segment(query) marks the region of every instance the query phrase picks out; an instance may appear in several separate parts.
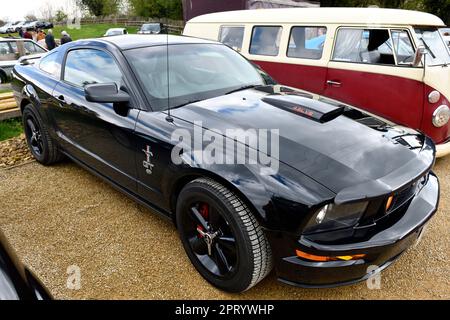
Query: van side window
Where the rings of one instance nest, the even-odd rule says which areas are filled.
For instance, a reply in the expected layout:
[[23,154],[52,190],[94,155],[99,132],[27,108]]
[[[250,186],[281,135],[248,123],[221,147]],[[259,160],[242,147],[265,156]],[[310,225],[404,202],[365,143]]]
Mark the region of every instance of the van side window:
[[274,26],[255,26],[253,29],[251,43],[249,53],[255,55],[274,56],[278,55],[279,51],[282,29],[282,27]]
[[338,32],[333,58],[334,61],[352,62],[358,63],[390,65],[395,65],[395,60],[393,50],[393,46],[390,35],[389,30],[381,29],[358,29],[342,28]]
[[236,26],[222,26],[220,30],[219,41],[220,42],[231,47],[235,50],[239,52],[242,50],[243,41],[245,28],[244,27]]
[[400,65],[411,65],[414,61],[415,54],[415,50],[410,37],[408,31],[404,30],[392,30],[391,33],[394,46],[395,53],[397,58],[397,63]]
[[319,60],[322,58],[323,50],[326,38],[327,31],[327,27],[293,27],[291,31],[289,46],[287,54],[288,57]]

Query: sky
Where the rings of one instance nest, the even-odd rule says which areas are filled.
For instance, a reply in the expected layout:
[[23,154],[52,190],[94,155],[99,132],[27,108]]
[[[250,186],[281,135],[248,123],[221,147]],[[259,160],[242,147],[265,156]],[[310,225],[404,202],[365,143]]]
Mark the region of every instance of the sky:
[[74,5],[73,7],[74,0],[2,0],[1,3],[0,15],[0,19],[11,21],[21,20],[28,14],[33,14],[39,17],[44,16],[43,12],[49,8],[55,11],[61,8],[67,13],[73,11]]

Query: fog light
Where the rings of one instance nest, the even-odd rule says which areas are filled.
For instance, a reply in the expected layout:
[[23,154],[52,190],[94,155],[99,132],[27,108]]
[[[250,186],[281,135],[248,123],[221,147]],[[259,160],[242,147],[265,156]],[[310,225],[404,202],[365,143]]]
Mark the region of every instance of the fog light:
[[450,110],[448,106],[444,105],[443,105],[439,107],[438,107],[433,114],[433,119],[432,121],[434,126],[439,128],[444,126],[449,122],[450,118]]
[[435,104],[435,103],[439,102],[439,101],[441,98],[441,94],[437,91],[433,91],[429,94],[428,99],[431,104]]

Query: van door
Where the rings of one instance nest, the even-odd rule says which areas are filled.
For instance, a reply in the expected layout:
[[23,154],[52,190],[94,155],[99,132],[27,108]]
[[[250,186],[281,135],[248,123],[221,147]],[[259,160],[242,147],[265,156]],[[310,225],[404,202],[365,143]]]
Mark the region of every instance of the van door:
[[[268,36],[263,31],[271,27],[260,26],[253,29],[251,43],[249,53],[250,59],[257,64],[268,73],[277,81],[282,84],[306,90],[318,94],[323,94],[327,72],[327,59],[324,55],[324,49],[327,44],[327,28],[320,26],[293,26],[289,31],[289,38],[286,42],[282,42],[283,48],[280,48],[280,54],[276,60],[268,58],[269,54],[261,49],[260,43]],[[275,41],[268,39],[267,43],[275,43]]]
[[399,124],[405,125],[416,129],[420,129],[423,110],[423,78],[424,72],[423,68],[412,68],[415,50],[410,33],[407,29],[398,29],[376,28],[372,29],[364,28],[338,28],[332,58],[328,64],[327,81],[324,95],[381,116]]

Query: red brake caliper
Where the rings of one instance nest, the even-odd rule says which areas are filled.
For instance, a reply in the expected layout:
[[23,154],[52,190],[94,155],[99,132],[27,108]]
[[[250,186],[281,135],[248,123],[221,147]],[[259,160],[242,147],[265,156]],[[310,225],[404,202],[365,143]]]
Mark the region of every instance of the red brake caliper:
[[[208,204],[204,203],[201,203],[199,207],[199,211],[202,216],[205,220],[208,220],[209,218],[209,208]],[[201,225],[197,225],[197,229],[199,229],[206,232],[206,231]],[[203,238],[204,237],[200,234],[199,233],[199,238]]]

